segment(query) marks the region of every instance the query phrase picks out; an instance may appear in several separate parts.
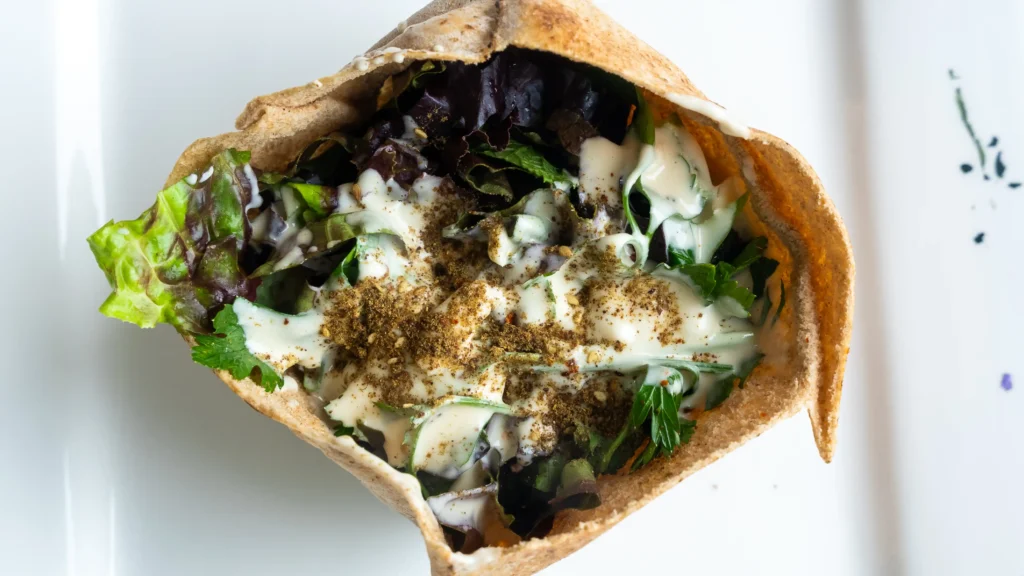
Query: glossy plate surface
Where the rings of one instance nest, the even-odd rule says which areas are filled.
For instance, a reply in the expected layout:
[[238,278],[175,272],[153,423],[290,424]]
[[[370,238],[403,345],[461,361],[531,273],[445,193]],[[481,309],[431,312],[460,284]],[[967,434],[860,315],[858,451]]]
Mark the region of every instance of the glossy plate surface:
[[[698,86],[750,124],[777,134],[799,148],[819,172],[850,228],[858,263],[856,332],[847,375],[837,457],[830,467],[818,461],[806,415],[788,421],[699,473],[546,574],[612,574],[646,570],[694,574],[867,575],[1024,574],[1024,315],[1019,294],[1024,282],[1024,190],[1007,185],[1024,177],[1024,4],[1015,1],[835,0],[607,0],[598,4],[680,65]],[[43,0],[5,3],[0,21],[0,156],[4,161],[3,282],[3,398],[0,415],[0,574],[134,575],[425,572],[428,561],[415,527],[374,500],[357,481],[278,425],[251,410],[206,370],[191,364],[182,341],[168,327],[146,332],[105,319],[95,311],[108,291],[83,239],[106,219],[134,217],[149,205],[178,154],[194,138],[226,131],[249,98],[330,74],[417,8],[420,2],[242,1]],[[984,168],[958,114],[953,91],[959,86],[986,157]],[[1001,150],[1006,171],[998,178],[994,157]]]

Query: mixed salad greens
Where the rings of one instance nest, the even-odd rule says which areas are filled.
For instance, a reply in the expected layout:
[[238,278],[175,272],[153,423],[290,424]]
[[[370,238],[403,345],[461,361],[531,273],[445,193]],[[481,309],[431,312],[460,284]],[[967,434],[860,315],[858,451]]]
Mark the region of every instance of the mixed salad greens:
[[479,65],[424,61],[385,80],[364,131],[326,135],[309,145],[282,174],[252,168],[248,151],[224,150],[204,169],[159,192],[156,203],[136,220],[108,223],[88,241],[113,290],[100,312],[146,328],[165,322],[194,339],[193,361],[258,383],[269,393],[302,393],[316,400],[333,430],[419,479],[426,499],[458,551],[546,535],[557,511],[597,507],[599,475],[631,472],[675,451],[695,433],[698,413],[719,407],[761,362],[754,333],[778,320],[786,300],[783,285],[776,305],[766,288],[779,263],[765,256],[767,238],[743,238],[732,228],[747,199],[730,180],[714,186],[700,146],[677,118],[655,118],[639,89],[597,69],[538,52],[510,49]]

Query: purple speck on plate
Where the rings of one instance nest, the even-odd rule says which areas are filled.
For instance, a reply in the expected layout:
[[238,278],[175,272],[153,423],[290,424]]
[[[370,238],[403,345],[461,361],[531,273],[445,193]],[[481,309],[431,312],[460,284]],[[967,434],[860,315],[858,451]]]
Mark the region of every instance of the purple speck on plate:
[[1012,389],[1013,385],[1012,379],[1010,373],[1005,373],[1002,377],[1001,382],[1001,386],[1004,390],[1009,391]]

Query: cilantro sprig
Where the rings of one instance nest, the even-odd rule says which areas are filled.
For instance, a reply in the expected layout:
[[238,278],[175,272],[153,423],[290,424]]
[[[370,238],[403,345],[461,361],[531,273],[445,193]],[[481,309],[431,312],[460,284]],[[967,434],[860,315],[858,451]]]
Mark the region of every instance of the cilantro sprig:
[[283,379],[267,364],[255,356],[247,349],[244,331],[238,323],[238,318],[232,307],[228,304],[213,319],[214,335],[195,335],[196,345],[192,350],[192,359],[197,363],[211,368],[225,370],[237,379],[247,378],[256,368],[261,374],[261,385],[269,393],[283,386]]

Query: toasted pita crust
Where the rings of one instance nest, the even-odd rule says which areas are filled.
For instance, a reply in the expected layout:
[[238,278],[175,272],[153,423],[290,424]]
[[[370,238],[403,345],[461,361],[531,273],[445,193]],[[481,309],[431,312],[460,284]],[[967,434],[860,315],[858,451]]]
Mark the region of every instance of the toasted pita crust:
[[[374,94],[385,78],[422,59],[480,62],[510,46],[542,50],[602,68],[649,90],[658,106],[678,113],[705,150],[715,181],[745,173],[753,197],[740,220],[752,230],[769,236],[772,257],[781,261],[779,272],[786,284],[788,303],[779,323],[762,342],[770,357],[743,389],[719,408],[702,415],[692,441],[668,459],[660,459],[630,476],[605,476],[600,481],[603,504],[594,510],[569,512],[557,518],[552,534],[507,548],[484,548],[469,556],[451,551],[415,480],[357,446],[350,438],[335,438],[300,391],[268,394],[250,380],[235,380],[223,371],[218,376],[253,408],[285,425],[362,481],[378,498],[416,523],[422,531],[433,574],[529,574],[570,554],[689,475],[800,410],[808,408],[821,457],[828,462],[833,454],[842,379],[852,326],[854,266],[847,232],[816,174],[796,150],[774,136],[754,129],[747,140],[724,135],[712,120],[668,103],[680,94],[706,99],[671,62],[584,0],[437,0],[409,18],[407,28],[393,30],[368,53],[369,67],[361,72],[355,61],[336,74],[305,85],[254,99],[236,120],[239,131],[196,141],[181,155],[167,183],[203,168],[216,153],[228,147],[252,150],[252,164],[265,170],[281,170],[313,139],[336,130],[355,127],[371,113]],[[403,64],[382,51],[385,47],[402,48]]]

